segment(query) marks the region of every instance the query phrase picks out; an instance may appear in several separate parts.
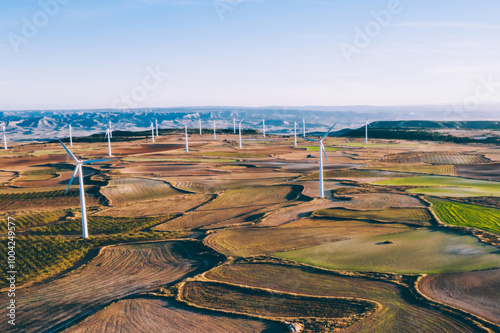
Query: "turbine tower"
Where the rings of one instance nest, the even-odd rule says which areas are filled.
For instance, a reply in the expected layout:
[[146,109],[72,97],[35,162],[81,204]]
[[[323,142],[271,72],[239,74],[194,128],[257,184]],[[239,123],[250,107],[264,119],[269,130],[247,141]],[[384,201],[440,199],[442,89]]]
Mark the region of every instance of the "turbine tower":
[[150,128],[152,132],[152,143],[155,143],[155,139],[154,126],[153,122],[151,122]]
[[83,180],[83,173],[82,166],[86,164],[96,163],[101,162],[111,161],[110,159],[102,160],[90,160],[84,161],[78,160],[68,148],[64,144],[61,140],[59,140],[62,145],[71,158],[76,162],[76,166],[72,175],[65,193],[67,193],[71,186],[76,175],[79,174],[80,203],[81,202],[82,225],[83,235],[84,238],[88,238],[88,233],[87,218],[85,202],[85,192]]
[[366,119],[365,124],[365,143],[368,144],[368,119]]
[[8,149],[7,145],[7,141],[6,134],[5,126],[2,126],[3,130],[3,135],[4,149],[6,150]]
[[214,136],[214,140],[218,139],[216,137],[216,120],[213,121]]
[[112,132],[110,128],[106,128],[106,132],[105,139],[107,136],[108,142],[108,156],[110,157],[112,156],[111,147],[111,140],[110,142],[111,138]]
[[242,149],[242,132],[241,125],[243,121],[242,119],[239,123],[239,149]]
[[112,124],[110,119],[109,121],[109,125],[108,130],[109,128],[109,134],[112,139]]
[[294,147],[297,147],[297,122],[294,121]]
[[199,118],[199,127],[200,137],[202,134],[202,125],[201,118]]
[[72,135],[73,135],[72,130],[71,122],[69,125],[69,133],[70,145],[72,148],[73,144]]
[[158,137],[159,136],[158,129],[158,123],[157,119],[155,119],[156,131],[156,136]]
[[189,152],[188,141],[188,129],[186,124],[185,127],[185,140],[186,152]]
[[233,133],[236,134],[236,120],[237,119],[233,118]]
[[305,118],[303,118],[303,135],[304,139],[306,135],[306,129]]
[[319,143],[319,165],[320,169],[319,173],[320,179],[320,197],[324,199],[324,194],[323,173],[323,153],[324,155],[327,163],[329,163],[327,158],[326,151],[323,144],[323,140],[327,137],[336,125],[335,123],[326,133],[320,140],[307,138],[303,138],[306,140],[317,142]]
[[265,121],[263,118],[262,122],[263,126],[263,137],[266,137],[266,132]]

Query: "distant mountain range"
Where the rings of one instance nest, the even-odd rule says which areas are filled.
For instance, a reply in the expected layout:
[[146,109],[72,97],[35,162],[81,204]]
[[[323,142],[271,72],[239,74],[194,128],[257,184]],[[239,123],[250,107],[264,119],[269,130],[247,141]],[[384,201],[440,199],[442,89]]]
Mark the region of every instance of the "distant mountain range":
[[307,132],[311,133],[324,131],[333,124],[337,123],[338,134],[346,133],[350,129],[362,127],[368,118],[372,127],[385,128],[395,128],[463,129],[467,128],[499,130],[500,126],[497,121],[469,121],[469,119],[500,119],[500,111],[484,111],[466,114],[456,114],[447,107],[371,107],[367,106],[343,107],[311,107],[277,107],[259,108],[237,107],[201,107],[140,109],[127,111],[107,110],[35,111],[0,111],[0,122],[6,123],[9,140],[22,141],[45,141],[68,136],[68,124],[72,124],[74,136],[86,136],[98,133],[103,133],[108,122],[112,122],[114,130],[131,131],[145,131],[150,125],[151,121],[157,120],[161,129],[184,127],[185,123],[191,128],[197,128],[201,118],[203,128],[213,128],[213,119],[217,122],[217,128],[233,128],[233,117],[239,122],[243,119],[243,128],[261,130],[263,118],[266,123],[266,132],[277,134],[292,134],[294,121],[298,123],[298,130],[302,131],[302,119],[305,118]]

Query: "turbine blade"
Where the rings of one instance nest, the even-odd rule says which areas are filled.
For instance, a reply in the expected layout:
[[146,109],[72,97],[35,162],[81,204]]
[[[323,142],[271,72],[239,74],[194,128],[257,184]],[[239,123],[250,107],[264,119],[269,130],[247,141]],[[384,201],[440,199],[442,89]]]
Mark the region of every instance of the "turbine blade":
[[308,138],[302,138],[305,140],[316,142],[320,142],[320,140]]
[[102,159],[100,160],[89,160],[81,162],[81,164],[86,164],[97,163],[104,162],[113,161],[113,159]]
[[330,133],[336,125],[336,122],[327,132],[322,138],[321,140],[320,138],[320,141],[324,140]]
[[79,162],[78,160],[69,149],[65,146],[63,142],[59,139],[60,142],[69,155],[78,163]]
[[79,166],[78,164],[75,168],[70,180],[67,188],[65,192],[66,195],[68,191],[69,191],[70,187],[72,184],[74,179],[78,172]]
[[327,156],[325,147],[322,145],[321,144],[322,151],[325,157],[327,164],[329,164],[328,158]]

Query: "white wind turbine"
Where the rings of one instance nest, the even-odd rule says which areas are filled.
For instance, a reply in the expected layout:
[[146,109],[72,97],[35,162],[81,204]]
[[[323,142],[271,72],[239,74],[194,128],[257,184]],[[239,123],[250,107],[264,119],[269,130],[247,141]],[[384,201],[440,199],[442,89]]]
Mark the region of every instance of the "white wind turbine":
[[236,120],[237,119],[233,118],[233,133],[236,134]]
[[369,141],[368,134],[368,128],[370,125],[368,123],[368,117],[365,122],[365,143],[368,144],[368,139]]
[[241,125],[243,121],[243,118],[239,123],[239,149],[242,149],[242,130]]
[[72,135],[73,135],[71,123],[69,125],[69,133],[70,145],[72,148],[73,144]]
[[112,139],[112,124],[110,119],[108,123],[109,123],[108,131],[109,129],[109,135]]
[[265,121],[263,118],[262,122],[263,126],[263,137],[266,137],[266,132]]
[[7,144],[6,131],[6,127],[4,126],[2,126],[3,131],[3,135],[4,149],[6,150],[8,149]]
[[303,138],[306,140],[317,142],[319,142],[319,161],[320,169],[319,173],[320,179],[320,197],[324,199],[324,194],[323,173],[323,153],[324,155],[327,163],[329,163],[327,158],[326,151],[323,144],[323,140],[327,137],[336,125],[335,123],[326,133],[320,140],[307,138]]
[[110,139],[111,141],[112,132],[110,128],[106,127],[106,132],[105,139],[107,136],[108,142],[108,156],[110,157],[112,156],[111,147],[111,143]]
[[213,121],[214,136],[214,140],[218,139],[216,137],[216,120]]
[[78,173],[79,179],[80,198],[81,206],[82,221],[83,237],[88,239],[88,233],[87,218],[85,200],[85,192],[83,180],[83,171],[82,166],[86,164],[96,163],[101,162],[111,161],[110,159],[100,160],[90,160],[84,161],[78,160],[68,148],[64,144],[61,140],[59,140],[62,145],[71,158],[76,162],[76,166],[68,185],[65,193],[67,193],[70,188],[75,177]]
[[201,116],[199,119],[199,131],[201,137],[202,134],[202,125]]
[[150,128],[152,132],[152,143],[155,143],[155,139],[154,126],[153,122],[151,122]]
[[185,143],[186,149],[185,147],[186,152],[189,152],[188,139],[188,128],[186,124],[185,127]]
[[159,136],[158,129],[158,123],[157,119],[155,119],[156,133],[157,138]]

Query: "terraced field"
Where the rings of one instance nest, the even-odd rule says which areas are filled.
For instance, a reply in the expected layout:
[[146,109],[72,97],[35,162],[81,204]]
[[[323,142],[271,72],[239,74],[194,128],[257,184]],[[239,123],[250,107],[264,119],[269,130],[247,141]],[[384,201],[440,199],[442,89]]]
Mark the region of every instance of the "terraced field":
[[388,166],[384,164],[379,166],[371,166],[367,169],[399,172],[410,173],[433,174],[438,175],[453,176],[457,176],[457,167],[454,165],[417,165],[413,164],[403,165],[392,165]]
[[260,254],[267,254],[275,252],[308,247],[321,244],[327,244],[348,239],[408,231],[413,228],[398,224],[380,225],[359,221],[335,221],[312,219],[304,218],[278,227],[262,228],[258,227],[231,229],[219,231],[208,236],[205,241],[209,246],[226,255],[231,256],[239,256],[243,257]]
[[216,227],[227,224],[235,224],[250,221],[255,214],[261,214],[261,210],[267,211],[272,210],[274,205],[278,205],[298,198],[302,190],[302,186],[268,186],[266,187],[251,187],[227,191],[214,200],[191,213],[187,214],[156,228],[155,230],[180,230],[201,228],[216,225]]
[[275,253],[276,256],[294,260],[325,268],[355,271],[366,271],[404,273],[434,273],[457,272],[490,269],[500,267],[500,255],[495,247],[482,244],[474,237],[450,232],[422,229],[415,231],[339,241],[307,248],[285,252]]
[[[54,223],[58,221],[62,218],[68,215],[69,211],[47,211],[49,212],[44,212],[29,214],[10,215],[10,217],[14,218],[16,223],[16,230],[21,231],[30,228],[48,224]],[[0,232],[4,234],[7,230],[7,216],[0,218]]]
[[456,152],[421,152],[415,153],[411,152],[409,153],[390,154],[382,161],[390,163],[401,163],[405,164],[424,163],[434,164],[455,165],[469,165],[487,163],[491,161],[481,155]]
[[229,265],[222,265],[204,274],[208,279],[259,288],[266,288],[278,291],[308,295],[340,297],[358,297],[375,301],[382,305],[382,309],[369,318],[362,321],[349,328],[345,332],[367,333],[378,332],[394,333],[409,332],[480,332],[481,330],[463,323],[455,318],[418,304],[408,299],[408,295],[404,288],[392,283],[360,277],[349,277],[337,275],[316,269],[264,263],[240,263]]
[[[44,210],[61,209],[79,207],[80,204],[79,193],[77,189],[70,189],[66,195],[65,190],[61,189],[62,190],[46,191],[28,191],[9,193],[0,193],[0,211],[21,211],[25,212],[29,210]],[[86,191],[86,201],[88,206],[95,206],[99,204],[99,196],[91,189]]]
[[423,278],[419,283],[419,288],[422,293],[434,300],[459,308],[477,315],[500,325],[500,294],[500,269],[482,271],[433,275],[429,275]]
[[181,299],[205,308],[223,310],[229,309],[237,313],[292,320],[296,318],[314,318],[318,321],[333,319],[338,326],[347,326],[374,312],[379,307],[376,303],[359,299],[353,299],[321,297],[316,297],[286,294],[262,289],[248,288],[213,282],[202,282],[195,281],[185,283],[179,293]]
[[350,210],[342,208],[332,208],[328,209],[318,210],[313,213],[313,217],[320,218],[327,218],[349,220],[351,219],[356,220],[370,220],[386,222],[409,223],[424,226],[430,226],[433,221],[432,217],[428,210],[423,208],[396,208],[381,210]]
[[112,180],[109,185],[101,189],[101,191],[110,201],[114,205],[123,205],[129,202],[141,201],[178,195],[183,193],[175,189],[165,182],[161,181],[143,178],[127,178],[123,179]]
[[435,176],[417,176],[386,180],[373,183],[379,185],[407,186],[422,187],[420,188],[411,189],[407,192],[439,196],[456,197],[500,196],[500,182],[487,181],[461,178],[459,177]]
[[285,326],[275,322],[226,315],[214,312],[200,311],[169,299],[150,299],[141,298],[122,300],[106,308],[66,331],[68,333],[94,333],[117,332],[164,332],[168,327],[168,332],[175,333],[197,332],[202,333],[227,332],[240,332],[244,333],[267,332],[285,333]]
[[[199,269],[206,269],[210,264],[210,258],[203,254],[204,249],[187,242],[161,242],[135,245],[124,245],[105,248],[88,264],[67,275],[52,281],[18,290],[16,294],[17,305],[24,310],[18,312],[15,329],[10,329],[4,332],[16,332],[20,330],[28,332],[50,332],[69,327],[113,301],[134,294],[143,292],[179,279]],[[1,294],[0,299],[3,303],[7,303],[6,294]]]
[[435,198],[430,198],[428,199],[432,204],[432,208],[442,222],[446,224],[460,226],[476,228],[495,233],[500,234],[500,209],[478,206],[454,201]]

